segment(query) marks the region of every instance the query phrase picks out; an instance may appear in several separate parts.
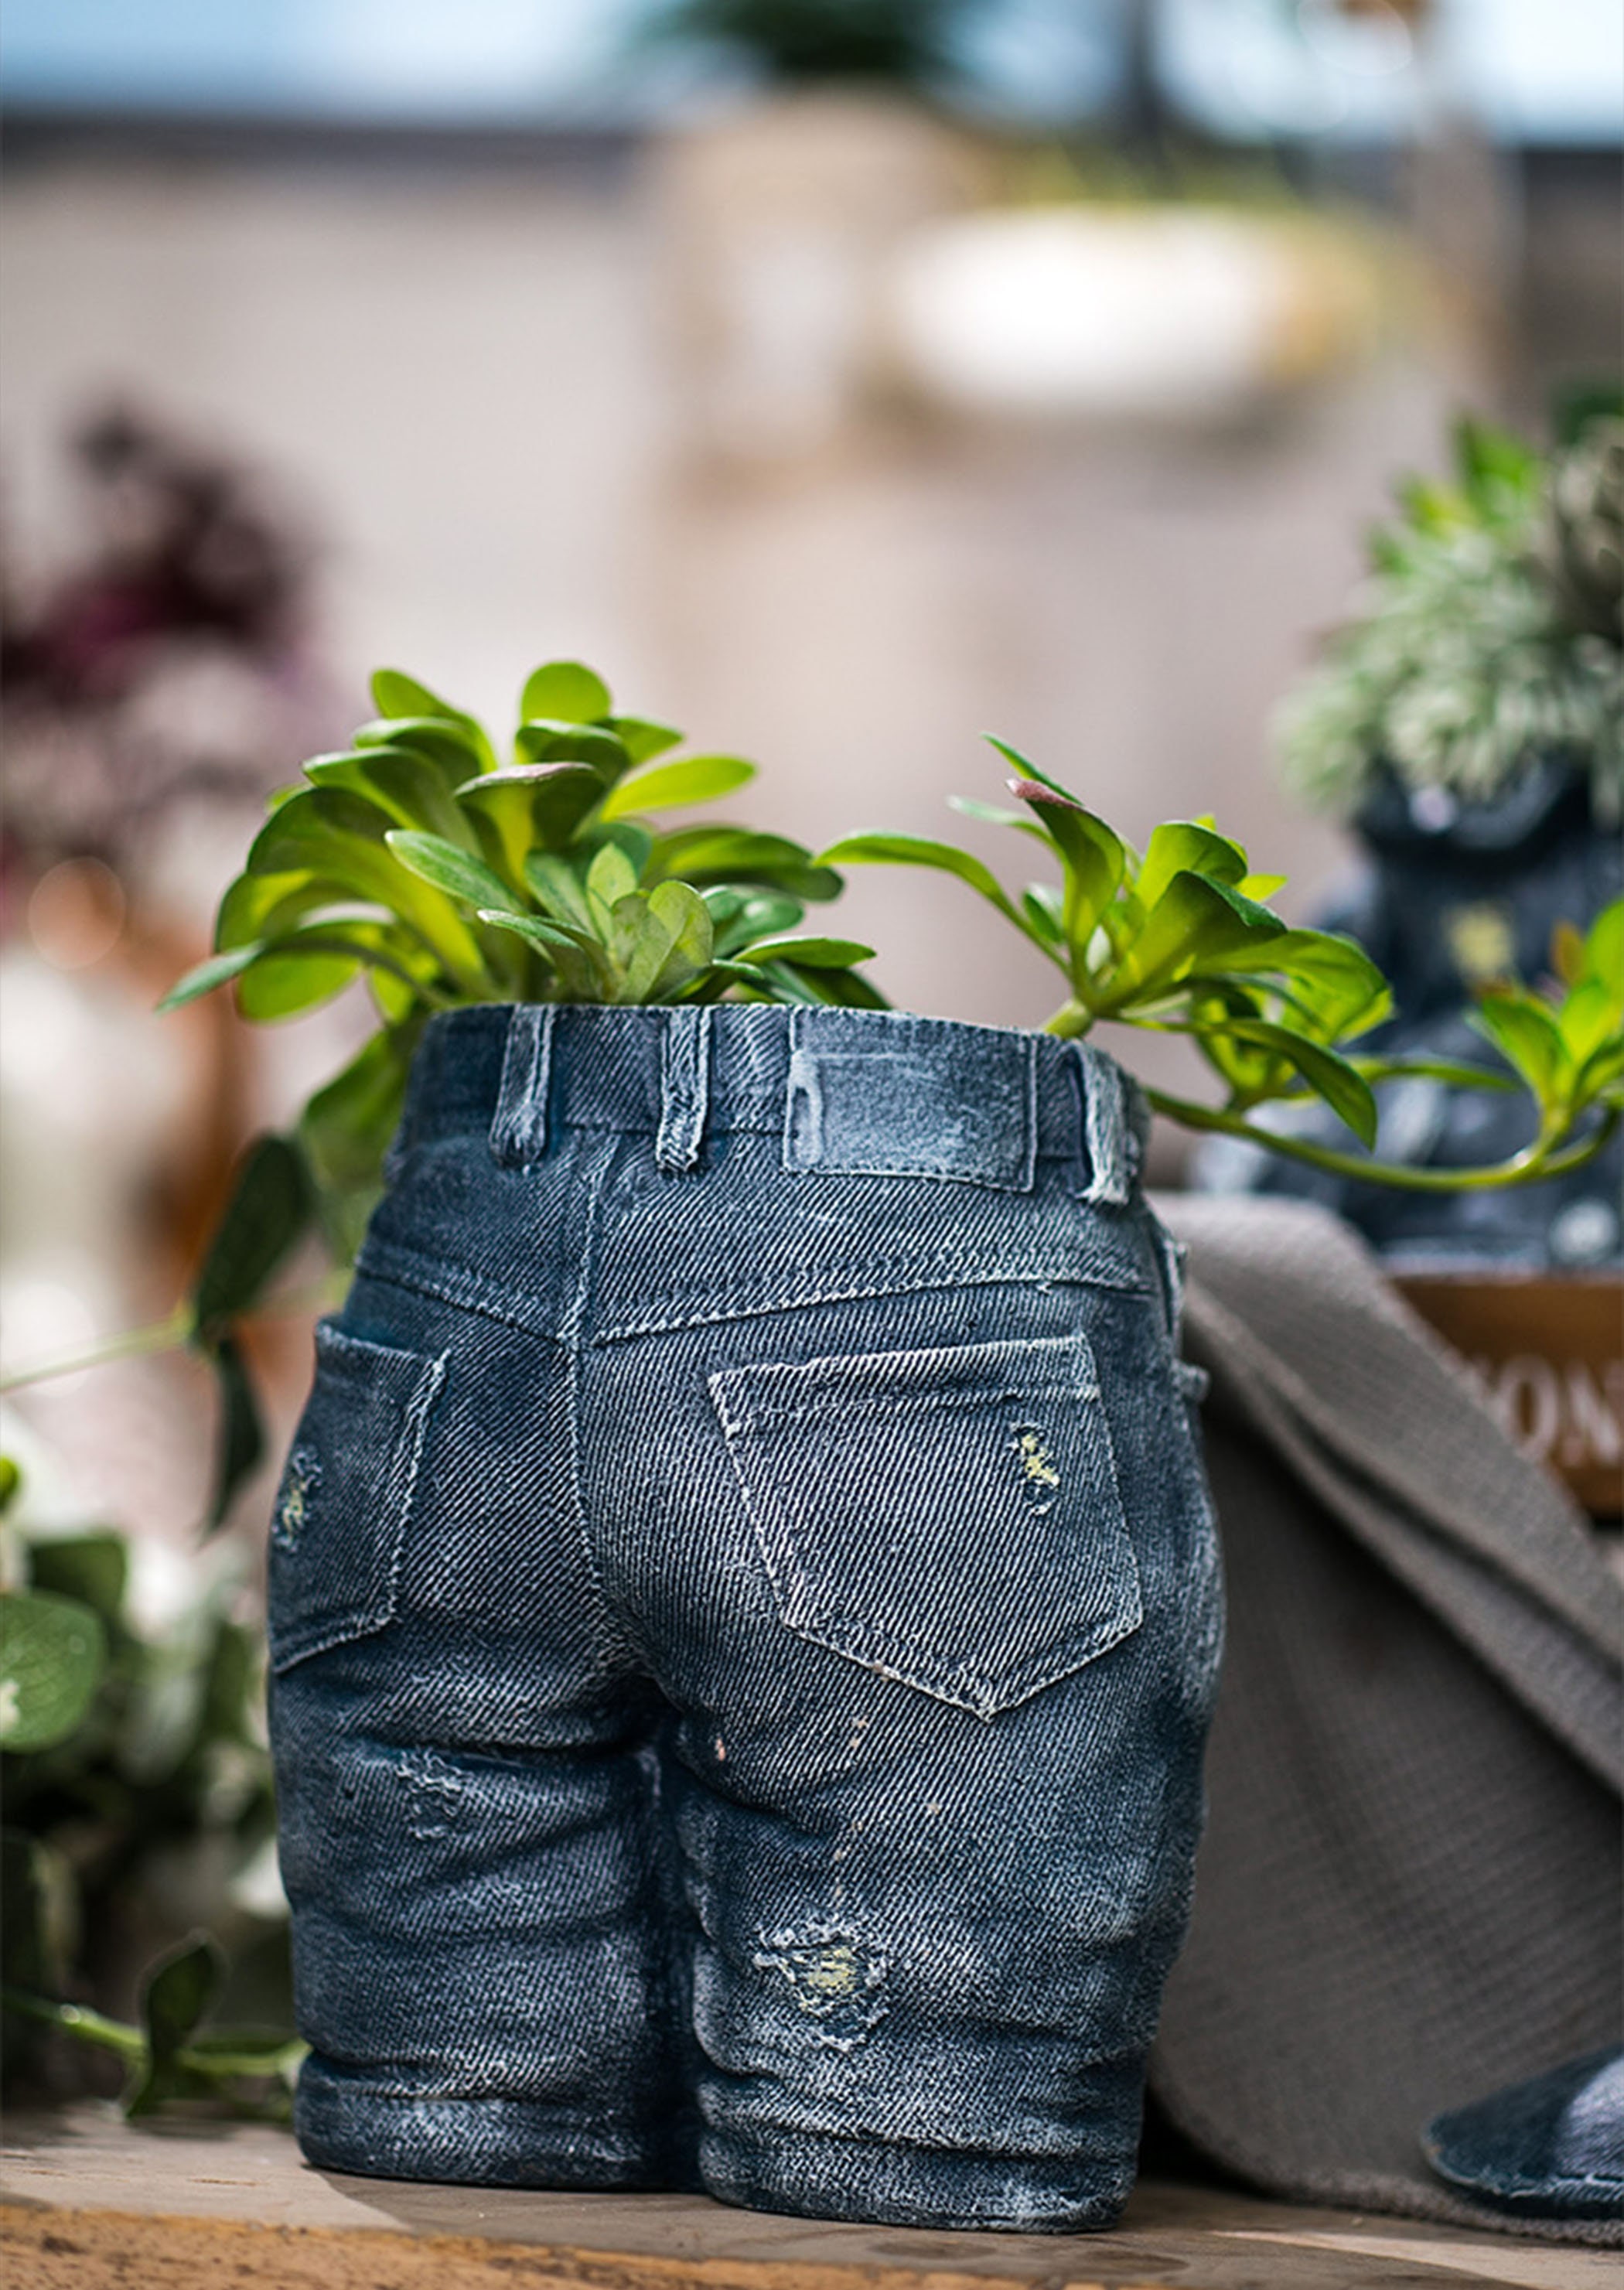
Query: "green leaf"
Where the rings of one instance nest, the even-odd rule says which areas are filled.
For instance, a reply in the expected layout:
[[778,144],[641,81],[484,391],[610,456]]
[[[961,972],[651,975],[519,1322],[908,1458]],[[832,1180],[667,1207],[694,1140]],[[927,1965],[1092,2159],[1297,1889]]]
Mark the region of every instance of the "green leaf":
[[479,858],[437,836],[404,829],[394,829],[384,838],[395,857],[412,873],[442,893],[474,906],[507,906],[509,891],[500,877]]
[[874,957],[875,949],[858,941],[824,937],[796,938],[792,936],[764,940],[748,947],[740,958],[750,963],[762,963],[784,960],[804,968],[822,969],[847,968]]
[[1504,1071],[1455,1060],[1405,1055],[1388,1057],[1361,1055],[1348,1061],[1372,1086],[1391,1080],[1415,1078],[1440,1081],[1453,1088],[1476,1088],[1501,1093],[1515,1092],[1521,1086],[1518,1081]]
[[523,874],[527,885],[538,902],[552,916],[588,936],[595,935],[595,919],[588,902],[583,881],[571,862],[557,853],[532,852],[523,861]]
[[193,966],[159,1002],[156,1007],[160,1013],[173,1010],[212,990],[237,976],[257,959],[262,949],[260,941],[243,944],[211,957]]
[[106,1639],[101,1621],[92,1608],[78,1600],[40,1592],[0,1593],[0,1748],[13,1754],[48,1749],[71,1736],[86,1717],[106,1666]]
[[650,999],[664,1001],[684,988],[709,966],[714,953],[714,930],[710,912],[702,897],[684,882],[668,881],[658,884],[649,894],[650,911],[670,935],[670,949],[650,987]]
[[19,1466],[11,1455],[0,1453],[0,1515],[9,1509],[21,1488],[22,1476]]
[[1501,1052],[1510,1065],[1529,1085],[1543,1109],[1558,1101],[1572,1076],[1572,1061],[1556,1020],[1546,1004],[1520,989],[1498,989],[1483,993],[1468,1021]]
[[558,948],[578,949],[593,945],[590,933],[535,916],[509,909],[481,909],[480,919],[492,927],[517,936],[546,954]]
[[[428,831],[472,848],[473,832],[465,813],[459,808],[445,773],[427,757],[403,747],[380,747],[360,751],[316,758],[304,766],[307,776],[315,786],[346,788],[383,810],[401,828]],[[466,757],[455,785],[467,777]]]
[[818,865],[899,864],[924,867],[951,874],[969,885],[1026,933],[1028,925],[988,868],[972,854],[937,841],[899,834],[867,833],[842,838],[818,855]]
[[396,747],[420,756],[437,769],[448,790],[452,791],[473,773],[490,767],[492,760],[483,730],[470,718],[456,715],[443,717],[416,717],[381,718],[362,725],[352,735],[352,747],[358,750]]
[[1367,1148],[1374,1145],[1378,1123],[1377,1105],[1368,1083],[1352,1064],[1329,1047],[1312,1041],[1287,1027],[1260,1020],[1231,1020],[1204,1029],[1271,1052],[1286,1061],[1330,1107]]
[[684,737],[682,731],[669,725],[640,717],[616,715],[605,717],[606,725],[622,741],[634,765],[641,765],[680,744]]
[[421,1016],[376,1033],[341,1072],[310,1098],[299,1119],[298,1141],[316,1184],[318,1213],[334,1253],[341,1263],[353,1258],[367,1215],[382,1187],[383,1159],[402,1116],[411,1062],[422,1027]]
[[1100,1007],[1112,1013],[1164,989],[1192,971],[1215,969],[1239,954],[1260,954],[1264,942],[1285,935],[1285,925],[1270,910],[1242,897],[1229,886],[1183,869],[1173,876],[1147,917],[1142,928],[1123,958]]
[[250,1309],[258,1301],[271,1276],[307,1230],[312,1206],[308,1179],[301,1156],[286,1138],[272,1134],[257,1139],[239,1163],[232,1193],[211,1241],[190,1295],[195,1326],[204,1334]]
[[635,867],[618,845],[610,842],[598,850],[587,871],[585,888],[589,909],[593,910],[600,928],[606,927],[612,909],[636,892],[639,883]]
[[276,874],[301,871],[340,885],[347,895],[356,895],[399,916],[418,931],[458,981],[477,997],[487,984],[480,949],[455,907],[401,866],[384,841],[392,829],[388,816],[345,789],[321,788],[294,797],[266,823],[249,854],[249,872]]
[[350,984],[362,966],[358,956],[299,947],[294,938],[268,946],[239,981],[237,999],[243,1016],[255,1022],[270,1022],[299,1015],[334,997]]
[[1558,1029],[1567,1053],[1576,1066],[1580,1066],[1619,1032],[1616,989],[1598,977],[1587,977],[1567,993],[1557,1014]]
[[1172,821],[1156,826],[1149,838],[1135,888],[1147,907],[1154,905],[1176,872],[1187,870],[1238,887],[1247,877],[1246,852],[1237,844],[1202,824],[1190,821]]
[[572,725],[554,718],[521,725],[515,735],[515,761],[516,765],[577,762],[588,765],[596,773],[602,790],[612,787],[631,766],[631,757],[619,738],[605,726]]
[[553,661],[533,669],[523,687],[518,714],[525,723],[537,718],[554,718],[579,724],[595,724],[609,715],[611,697],[608,688],[593,670],[576,661]]
[[1624,1003],[1624,897],[1605,905],[1591,925],[1585,941],[1585,972],[1609,985],[1620,1001]]
[[844,885],[831,866],[812,861],[804,846],[788,838],[720,825],[704,825],[678,829],[656,838],[649,864],[651,874],[686,880],[700,889],[710,884],[758,885],[813,903],[836,898]]
[[756,766],[741,758],[720,755],[693,756],[650,769],[621,781],[605,799],[601,816],[607,821],[639,813],[677,808],[716,800],[749,782],[756,775]]
[[509,873],[516,885],[523,884],[524,861],[533,849],[562,849],[604,797],[604,781],[589,765],[575,762],[508,766],[464,785],[457,797],[478,821],[484,821],[493,841],[486,844],[487,852]]
[[1019,750],[995,735],[983,734],[988,742],[1012,765],[1022,779],[1034,781],[1076,809],[1085,809],[1080,799],[1072,791],[1041,770]]
[[1126,848],[1108,824],[1045,783],[1021,781],[1012,783],[1012,791],[1028,805],[1044,834],[1060,854],[1064,869],[1062,918],[1064,934],[1074,953],[1076,974],[1081,979],[1090,939],[1124,877]]
[[32,1543],[29,1557],[32,1589],[86,1605],[108,1627],[117,1623],[128,1580],[129,1548],[123,1537],[110,1531],[53,1538]]
[[224,1962],[217,1947],[206,1935],[194,1934],[162,1958],[148,1977],[141,1998],[140,2014],[147,2046],[146,2062],[124,2105],[126,2117],[134,2120],[151,2113],[168,2098],[206,2094],[212,2079],[183,2066],[180,2056],[219,1993],[224,1976]]
[[948,806],[962,815],[980,822],[1016,830],[1046,844],[1050,839],[1031,818],[1004,806],[989,804],[979,799],[951,795],[948,798]]

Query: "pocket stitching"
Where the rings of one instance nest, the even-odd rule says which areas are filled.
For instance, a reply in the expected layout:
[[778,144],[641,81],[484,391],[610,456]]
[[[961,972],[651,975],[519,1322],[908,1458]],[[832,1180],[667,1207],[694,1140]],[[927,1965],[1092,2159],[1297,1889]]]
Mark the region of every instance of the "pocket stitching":
[[381,1597],[365,1607],[321,1618],[307,1632],[271,1633],[281,1641],[270,1645],[270,1668],[276,1676],[318,1654],[388,1628],[396,1619],[405,1533],[412,1513],[430,1411],[445,1381],[449,1354],[425,1355],[394,1347],[371,1344],[335,1329],[317,1328],[317,1347],[321,1367],[348,1376],[365,1367],[368,1354],[412,1364],[415,1373],[407,1397],[399,1410],[399,1429],[382,1481],[388,1501],[379,1541],[387,1541],[388,1557]]
[[[910,1392],[842,1404],[835,1396],[797,1410],[737,1407],[730,1386],[753,1375],[814,1367],[825,1363],[765,1363],[714,1373],[707,1381],[756,1543],[769,1580],[780,1620],[791,1632],[950,1706],[965,1709],[985,1723],[1091,1662],[1140,1629],[1143,1620],[1142,1587],[1121,1500],[1110,1426],[1088,1337],[1080,1328],[1068,1337],[1015,1343],[1020,1352],[1061,1345],[1073,1355],[1079,1371],[1076,1382],[1048,1381],[1017,1394],[996,1389],[1003,1379],[986,1377],[979,1389],[957,1393]],[[768,1510],[740,1446],[744,1437],[813,1414],[893,1413],[938,1405],[985,1405],[990,1394],[996,1398],[1066,1397],[1087,1401],[1099,1409],[1099,1428],[1120,1525],[1120,1562],[1113,1571],[1116,1603],[1087,1633],[1075,1630],[994,1680],[969,1669],[970,1656],[948,1653],[917,1637],[907,1646],[884,1628],[816,1602],[806,1581],[788,1581],[769,1541],[763,1516]],[[861,1364],[910,1356],[892,1353],[863,1355],[827,1363],[852,1376]],[[789,1556],[801,1566],[792,1536],[784,1529]],[[921,1662],[937,1672],[936,1683],[918,1674]],[[963,1350],[1004,1349],[971,1346]]]

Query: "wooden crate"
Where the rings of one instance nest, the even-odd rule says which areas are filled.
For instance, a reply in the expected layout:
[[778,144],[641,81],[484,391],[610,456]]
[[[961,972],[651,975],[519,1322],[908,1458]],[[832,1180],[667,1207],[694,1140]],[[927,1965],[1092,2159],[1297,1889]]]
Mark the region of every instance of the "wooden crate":
[[1399,1276],[1394,1284],[1412,1306],[1464,1357],[1483,1382],[1509,1437],[1564,1479],[1580,1504],[1597,1519],[1617,1519],[1624,1510],[1624,1281],[1613,1276],[1490,1275],[1477,1270]]

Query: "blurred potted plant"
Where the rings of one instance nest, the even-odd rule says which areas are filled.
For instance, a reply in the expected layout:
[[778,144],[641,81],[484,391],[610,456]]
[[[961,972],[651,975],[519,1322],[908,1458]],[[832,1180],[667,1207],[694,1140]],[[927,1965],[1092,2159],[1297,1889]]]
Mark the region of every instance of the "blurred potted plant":
[[[1282,710],[1280,739],[1287,782],[1310,801],[1348,816],[1370,858],[1362,882],[1326,921],[1362,942],[1392,981],[1396,1009],[1379,1039],[1384,1052],[1457,1058],[1469,1045],[1467,1013],[1477,989],[1505,975],[1575,974],[1580,931],[1624,887],[1618,830],[1624,781],[1624,426],[1615,401],[1578,404],[1562,441],[1548,455],[1474,421],[1458,427],[1452,482],[1412,481],[1401,491],[1402,518],[1372,538],[1372,572],[1354,621],[1332,641],[1326,661]],[[1391,1195],[1349,1179],[1325,1184],[1268,1162],[1241,1172],[1259,1189],[1316,1190],[1389,1252],[1540,1267],[1617,1263],[1621,1253],[1617,1197],[1624,1165],[1617,1151],[1557,1183],[1476,1202]],[[1463,1097],[1442,1079],[1420,1077],[1396,1103],[1383,1145],[1403,1161],[1443,1168],[1516,1149],[1527,1136],[1525,1107]]]
[[656,145],[657,198],[666,244],[668,303],[691,441],[701,456],[743,467],[812,456],[844,440],[884,386],[883,304],[887,260],[899,239],[917,224],[963,207],[981,188],[988,169],[976,138],[942,115],[937,100],[955,81],[955,37],[968,3],[962,0],[674,0],[645,19],[639,45],[678,54],[745,87],[750,100],[699,119]]

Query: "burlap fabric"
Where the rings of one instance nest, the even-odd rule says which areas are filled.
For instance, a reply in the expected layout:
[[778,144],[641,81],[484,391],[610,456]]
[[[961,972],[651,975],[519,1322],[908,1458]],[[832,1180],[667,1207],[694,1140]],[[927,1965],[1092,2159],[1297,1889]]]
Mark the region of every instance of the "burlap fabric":
[[1223,1540],[1229,1605],[1228,1654],[1208,1762],[1210,1811],[1189,1940],[1170,1982],[1151,2076],[1156,2098],[1174,2124],[1219,2164],[1279,2195],[1585,2242],[1624,2242],[1624,2224],[1510,2219],[1451,2190],[1427,2171],[1419,2140],[1431,2117],[1617,2038],[1621,2021],[1620,1789],[1624,1782],[1624,1598],[1590,1527],[1552,1480],[1508,1444],[1461,1365],[1396,1298],[1357,1236],[1317,1207],[1180,1196],[1156,1206],[1190,1250],[1186,1348],[1213,1378],[1206,1414],[1209,1464]]

